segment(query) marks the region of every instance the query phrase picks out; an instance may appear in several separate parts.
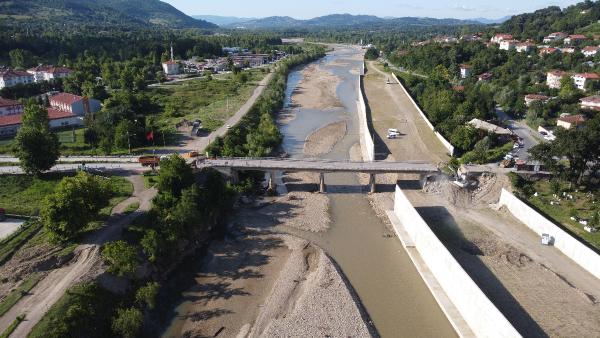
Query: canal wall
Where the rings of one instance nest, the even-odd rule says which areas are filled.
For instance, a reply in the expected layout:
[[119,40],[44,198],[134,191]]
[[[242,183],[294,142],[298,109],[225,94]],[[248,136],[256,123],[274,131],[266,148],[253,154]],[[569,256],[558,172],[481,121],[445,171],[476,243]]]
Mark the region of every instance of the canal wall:
[[[405,246],[416,248],[423,262],[431,273],[449,300],[462,318],[457,320],[450,306],[440,299],[439,292],[431,291],[436,299],[461,337],[469,336],[465,332],[470,332],[477,337],[522,337],[514,327],[485,295],[477,285],[464,270],[433,232],[428,225],[412,205],[400,188],[396,186],[393,216],[400,222],[392,222],[396,234],[401,239]],[[467,324],[469,329],[461,329],[460,320]],[[422,277],[427,281],[427,276],[421,273]]]
[[417,104],[401,82],[393,72],[392,75],[395,80],[400,86],[411,102],[428,126],[433,132],[447,150],[450,156],[454,156],[454,146],[439,133],[435,129],[435,128],[421,109]]
[[[359,75],[358,78],[357,88],[358,92],[358,99],[357,103],[358,109],[359,121],[360,141],[363,160],[368,161],[375,161],[375,152],[374,139],[369,127],[368,128],[367,109],[366,102],[363,87],[363,75]],[[361,74],[364,74],[364,62],[361,68]]]
[[499,206],[505,206],[516,218],[541,237],[542,234],[548,234],[554,238],[554,246],[565,255],[596,277],[600,279],[600,255],[582,243],[570,234],[540,214],[535,210],[508,191],[503,189],[500,197]]

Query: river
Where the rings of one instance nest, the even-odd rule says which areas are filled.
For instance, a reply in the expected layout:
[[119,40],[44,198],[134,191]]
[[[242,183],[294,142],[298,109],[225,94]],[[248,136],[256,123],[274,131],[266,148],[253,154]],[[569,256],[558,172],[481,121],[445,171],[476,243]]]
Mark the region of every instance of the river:
[[[323,233],[311,233],[291,228],[277,227],[276,229],[308,240],[323,248],[326,253],[335,260],[356,293],[378,332],[383,337],[457,337],[455,332],[431,294],[399,241],[375,213],[368,200],[365,191],[354,174],[326,174],[327,194],[330,199],[330,229]],[[295,118],[281,125],[280,129],[284,137],[283,148],[291,157],[302,158],[305,138],[319,128],[336,121],[346,121],[348,130],[346,135],[325,158],[336,159],[348,159],[350,148],[358,142],[357,90],[361,51],[347,46],[335,46],[335,50],[319,61],[321,68],[341,78],[336,94],[343,107],[322,110],[294,107]],[[302,79],[302,68],[292,72],[289,76],[285,103],[290,106],[292,93]],[[178,319],[174,319],[169,332],[177,332]],[[180,308],[177,313],[185,313],[185,309]]]

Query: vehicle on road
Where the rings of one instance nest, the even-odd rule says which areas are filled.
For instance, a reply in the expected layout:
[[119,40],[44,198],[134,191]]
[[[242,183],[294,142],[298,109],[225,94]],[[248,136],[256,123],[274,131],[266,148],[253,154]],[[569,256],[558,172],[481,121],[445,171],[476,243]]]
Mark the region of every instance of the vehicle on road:
[[186,153],[181,156],[185,159],[188,159],[195,158],[199,156],[199,153],[196,151],[193,151]]
[[1,208],[0,209],[0,222],[6,220],[6,213],[5,209]]
[[388,129],[387,138],[390,139],[394,139],[399,137],[400,136],[400,132],[396,129],[390,128],[392,129]]
[[147,167],[151,167],[158,166],[160,161],[160,158],[157,156],[142,156],[138,158],[138,161],[142,166]]
[[226,124],[226,129],[228,129],[228,130],[232,128],[232,126],[228,124],[227,126]]

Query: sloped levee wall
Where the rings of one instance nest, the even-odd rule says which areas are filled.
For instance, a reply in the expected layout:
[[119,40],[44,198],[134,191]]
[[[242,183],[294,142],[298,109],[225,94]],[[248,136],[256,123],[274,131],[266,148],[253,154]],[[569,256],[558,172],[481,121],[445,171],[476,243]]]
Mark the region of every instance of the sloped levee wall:
[[[413,241],[416,248],[427,266],[473,332],[478,337],[522,337],[512,325],[485,295],[441,242],[412,205],[400,188],[396,186],[394,206],[394,213],[401,223],[406,231]],[[395,231],[400,234],[401,230],[394,225]]]
[[410,100],[421,116],[425,121],[430,129],[434,132],[436,136],[448,151],[449,155],[454,155],[454,146],[447,140],[438,132],[437,132],[432,124],[411,96],[396,75],[392,73],[394,79],[400,86],[405,93],[410,99]]
[[539,235],[548,234],[554,238],[554,246],[569,258],[596,277],[600,279],[600,256],[594,251],[583,244],[571,235],[540,214],[532,208],[508,191],[503,188],[498,206],[505,206],[513,215],[530,229]]
[[367,117],[367,110],[364,93],[362,87],[363,77],[365,73],[365,66],[363,62],[360,73],[363,75],[359,75],[358,80],[357,88],[358,92],[358,103],[357,101],[358,109],[360,134],[361,152],[362,150],[363,159],[366,161],[375,161],[375,151],[373,135],[372,135],[368,126]]

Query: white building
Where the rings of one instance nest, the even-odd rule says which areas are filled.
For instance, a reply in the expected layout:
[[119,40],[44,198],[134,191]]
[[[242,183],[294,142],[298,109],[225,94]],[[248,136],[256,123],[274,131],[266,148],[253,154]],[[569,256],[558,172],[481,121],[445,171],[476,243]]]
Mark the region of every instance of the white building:
[[585,90],[585,88],[586,84],[590,81],[595,81],[600,80],[600,76],[598,74],[594,73],[579,73],[581,74],[576,74],[572,76],[572,78],[576,87],[581,90]]
[[49,98],[49,103],[52,108],[66,112],[76,115],[81,116],[92,113],[98,112],[101,108],[101,103],[97,100],[85,97],[83,97],[67,93],[59,93]]
[[44,66],[40,65],[40,66],[26,70],[29,74],[33,75],[35,82],[50,81],[57,79],[65,78],[69,76],[72,72],[72,70],[64,67]]
[[516,46],[518,41],[514,40],[502,40],[499,45],[499,49],[509,51],[513,49],[515,49]]
[[582,49],[582,53],[583,53],[585,57],[592,57],[596,55],[600,49],[600,47],[596,46],[587,46]]
[[468,78],[471,74],[471,66],[467,64],[461,64],[460,66],[460,70],[461,78],[466,79],[464,78]]
[[561,87],[561,80],[567,73],[563,71],[558,70],[554,70],[547,73],[547,78],[546,83],[549,88],[557,89]]
[[562,114],[557,120],[557,126],[568,130],[572,128],[577,128],[583,125],[587,120],[587,119],[584,115],[580,114],[574,115]]
[[580,105],[582,109],[588,109],[600,111],[600,96],[598,95],[594,95],[596,96],[591,96],[583,98],[580,101]]
[[528,42],[524,42],[522,43],[517,43],[515,47],[516,51],[520,53],[525,52],[523,53],[527,53],[530,52],[533,48],[533,44],[532,44]]
[[34,76],[26,72],[8,69],[6,70],[0,70],[0,89],[7,87],[10,87],[21,84],[27,84],[34,83]]
[[510,34],[497,34],[493,37],[492,37],[490,41],[493,43],[498,44],[502,41],[505,40],[512,40],[513,38],[514,37]]
[[6,99],[0,97],[0,116],[16,115],[24,113],[23,112],[23,106],[20,102],[12,100]]
[[583,35],[577,34],[575,35],[571,35],[565,38],[564,40],[564,44],[574,44],[582,41],[587,40],[587,37]]
[[544,103],[544,104],[548,102],[550,99],[549,97],[544,95],[538,94],[529,94],[525,96],[525,102],[527,107],[531,106],[532,103],[538,101]]
[[[51,108],[48,108],[49,126],[53,129],[78,126],[83,125],[83,117],[75,115],[71,113]],[[0,116],[0,138],[12,137],[16,135],[22,123],[22,114],[14,114],[12,115]]]
[[170,60],[162,63],[163,70],[166,75],[175,75],[179,74],[179,65],[177,62],[173,61]]
[[548,43],[560,41],[564,39],[568,36],[568,34],[561,32],[555,32],[553,33],[552,33],[543,39],[543,40],[544,43]]

